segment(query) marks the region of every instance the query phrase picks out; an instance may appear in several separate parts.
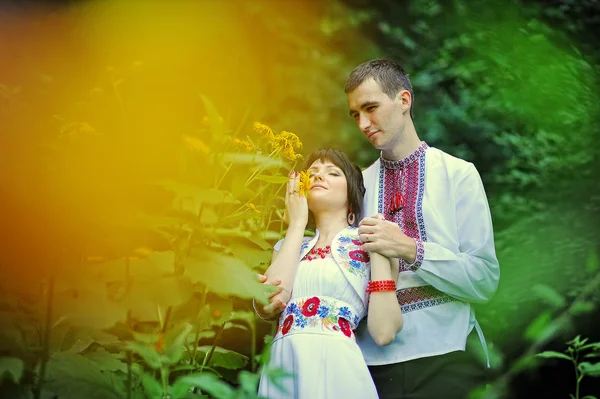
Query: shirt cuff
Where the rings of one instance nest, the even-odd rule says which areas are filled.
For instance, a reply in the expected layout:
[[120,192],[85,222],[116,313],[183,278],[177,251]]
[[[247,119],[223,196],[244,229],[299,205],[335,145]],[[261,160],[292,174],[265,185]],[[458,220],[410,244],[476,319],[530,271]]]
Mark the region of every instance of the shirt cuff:
[[275,321],[278,319],[279,315],[272,316],[271,318],[268,318],[263,315],[263,313],[258,310],[256,302],[254,298],[252,300],[252,305],[255,312],[260,319],[264,321],[271,322]]
[[416,246],[416,253],[415,260],[413,263],[409,264],[407,262],[406,266],[409,270],[414,271],[416,271],[421,265],[423,261],[424,257],[424,247],[423,243],[420,239],[416,238],[412,238],[415,242]]

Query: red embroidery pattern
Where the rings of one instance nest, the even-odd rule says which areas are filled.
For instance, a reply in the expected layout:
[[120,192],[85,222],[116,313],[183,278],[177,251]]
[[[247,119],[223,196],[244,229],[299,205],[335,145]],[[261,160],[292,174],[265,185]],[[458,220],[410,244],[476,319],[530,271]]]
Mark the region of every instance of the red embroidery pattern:
[[[426,241],[425,229],[422,220],[422,195],[424,179],[423,173],[425,159],[424,155],[428,146],[424,141],[420,147],[407,157],[398,161],[387,161],[382,158],[382,186],[383,196],[380,191],[379,207],[386,219],[397,223],[406,235],[420,241]],[[402,209],[398,209],[394,206],[399,189],[404,201]],[[407,271],[411,269],[404,260],[400,259],[400,271]],[[417,269],[423,256],[421,248],[421,253],[417,252],[417,264],[412,269]]]
[[432,306],[438,305],[455,301],[456,299],[449,296],[429,285],[425,286],[402,289],[397,291],[396,294],[397,298],[403,313],[421,309]]
[[[423,219],[423,211],[422,206],[425,176],[425,156],[428,145],[423,142],[415,151],[405,158],[397,161],[389,161],[381,158],[381,164],[379,185],[380,189],[378,201],[379,211],[384,215],[386,219],[397,223],[405,234],[415,240],[417,247],[417,253],[415,262],[409,266],[404,260],[400,259],[400,271],[414,271],[419,268],[424,256],[424,249],[423,242],[427,242],[427,236]],[[426,286],[397,290],[396,295],[404,313],[450,302],[457,300],[430,286]],[[398,191],[402,196],[404,203],[402,209],[396,210]]]

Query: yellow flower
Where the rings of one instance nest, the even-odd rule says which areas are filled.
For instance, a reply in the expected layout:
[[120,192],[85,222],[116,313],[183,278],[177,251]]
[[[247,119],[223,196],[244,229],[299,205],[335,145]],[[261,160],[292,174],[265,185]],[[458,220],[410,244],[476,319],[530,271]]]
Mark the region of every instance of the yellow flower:
[[306,171],[301,171],[300,174],[299,188],[299,193],[302,195],[308,196],[308,193],[310,189],[311,184],[310,183],[310,172]]
[[257,133],[271,141],[274,140],[275,136],[271,128],[266,125],[262,124],[258,122],[254,122],[254,129]]
[[298,136],[293,133],[285,131],[280,132],[282,133],[276,135],[271,143],[272,149],[277,151],[282,152],[285,157],[291,160],[296,160],[298,156],[293,149],[297,149],[302,148],[302,144]]
[[296,134],[290,132],[284,131],[282,131],[279,136],[284,138],[287,144],[297,149],[298,149],[302,148],[303,144],[302,143]]
[[251,152],[257,149],[255,147],[251,142],[245,140],[241,140],[237,138],[234,138],[233,141],[238,147],[239,148],[245,150],[243,151]]

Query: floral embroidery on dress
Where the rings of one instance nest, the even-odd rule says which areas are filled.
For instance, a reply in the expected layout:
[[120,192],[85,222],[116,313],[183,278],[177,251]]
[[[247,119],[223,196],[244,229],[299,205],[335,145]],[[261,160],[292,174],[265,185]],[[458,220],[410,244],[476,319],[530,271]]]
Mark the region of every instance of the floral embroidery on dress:
[[352,333],[349,322],[345,319],[341,317],[339,317],[338,320],[338,324],[340,328],[340,329],[347,337],[351,337]]
[[340,244],[337,248],[337,253],[340,266],[344,268],[351,273],[355,275],[367,278],[369,277],[369,266],[370,258],[367,252],[362,250],[363,243],[360,240],[356,239],[356,233],[354,233],[354,237],[350,236],[344,236],[337,238]]
[[281,330],[283,335],[287,334],[291,328],[293,324],[294,318],[292,314],[291,314],[287,316],[287,317],[283,322]]
[[317,297],[312,297],[306,301],[302,307],[302,315],[309,317],[313,316],[318,313],[317,312],[320,303],[320,299]]
[[345,302],[330,297],[322,296],[307,297],[295,299],[290,302],[282,314],[277,330],[276,336],[283,336],[293,332],[300,332],[304,330],[307,332],[314,332],[315,328],[319,332],[328,332],[341,333],[348,337],[353,337],[353,330],[357,325],[360,319],[357,313]]

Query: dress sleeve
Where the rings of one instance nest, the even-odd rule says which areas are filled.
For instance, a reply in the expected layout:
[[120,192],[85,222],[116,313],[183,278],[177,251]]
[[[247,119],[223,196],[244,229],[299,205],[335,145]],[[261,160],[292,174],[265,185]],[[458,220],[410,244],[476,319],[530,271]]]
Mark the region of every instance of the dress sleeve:
[[454,186],[455,191],[454,196],[455,200],[456,226],[443,225],[442,228],[455,229],[458,240],[458,251],[453,251],[435,243],[416,240],[417,246],[417,256],[415,262],[407,266],[432,286],[449,295],[463,301],[481,303],[488,301],[497,289],[499,277],[499,265],[495,252],[492,222],[489,207],[483,185],[479,174],[473,164],[469,164],[462,175],[457,177],[458,181]]

